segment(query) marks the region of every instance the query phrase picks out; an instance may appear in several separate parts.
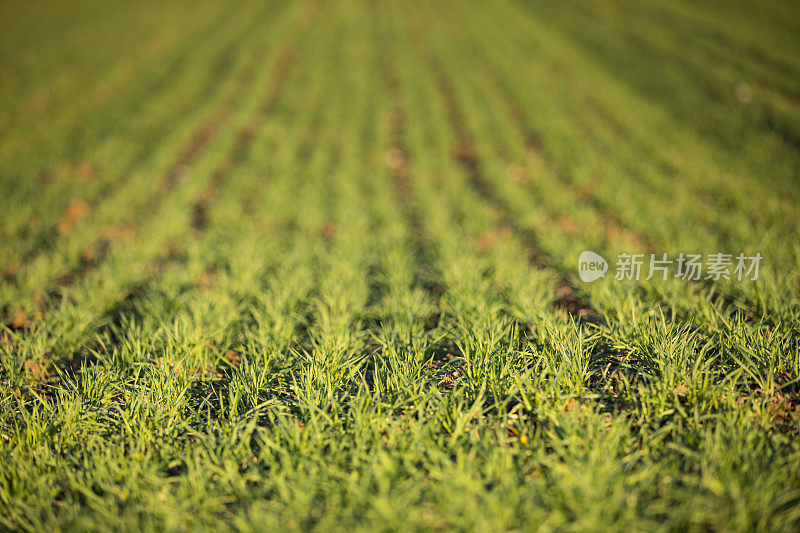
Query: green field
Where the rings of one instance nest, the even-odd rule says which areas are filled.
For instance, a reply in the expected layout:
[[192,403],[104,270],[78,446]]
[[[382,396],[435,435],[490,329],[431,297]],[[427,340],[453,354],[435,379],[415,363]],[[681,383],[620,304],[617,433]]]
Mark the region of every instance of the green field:
[[[799,530],[800,522],[800,11],[795,1],[635,0],[605,2],[500,0],[490,2],[354,0],[0,2],[0,530],[589,530]],[[578,256],[588,249],[608,260],[608,272],[596,281],[581,281]],[[620,254],[643,257],[642,275],[624,279]],[[700,276],[682,276],[681,254],[702,254]],[[761,257],[758,273],[738,269],[740,257]],[[671,262],[666,271],[648,269],[665,254]]]

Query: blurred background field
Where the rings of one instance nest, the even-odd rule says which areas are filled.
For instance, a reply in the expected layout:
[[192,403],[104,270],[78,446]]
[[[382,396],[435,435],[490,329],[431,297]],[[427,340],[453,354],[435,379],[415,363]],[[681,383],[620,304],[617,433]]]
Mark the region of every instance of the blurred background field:
[[[800,524],[800,240],[800,16],[794,2],[623,0],[602,3],[508,0],[486,2],[326,0],[79,2],[3,2],[0,9],[0,524],[6,529],[320,529],[795,530]],[[609,271],[600,280],[581,282],[577,258],[587,249],[609,260]],[[639,279],[616,279],[615,262],[624,253],[645,259]],[[677,275],[679,255],[701,254],[706,270],[694,280]],[[757,279],[735,272],[737,255],[761,258]],[[647,275],[649,262],[666,254],[672,261],[666,279]],[[726,275],[710,275],[712,254],[729,254]]]

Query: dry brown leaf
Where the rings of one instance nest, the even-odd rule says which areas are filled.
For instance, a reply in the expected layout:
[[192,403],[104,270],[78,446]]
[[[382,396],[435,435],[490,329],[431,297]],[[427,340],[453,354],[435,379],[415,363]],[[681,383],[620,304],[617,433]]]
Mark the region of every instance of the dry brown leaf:
[[513,163],[507,166],[506,173],[508,179],[517,183],[522,184],[527,183],[529,180],[526,172],[524,167],[516,163]]
[[19,263],[13,262],[5,265],[2,270],[2,274],[3,278],[7,281],[11,281],[16,278],[16,276],[19,270]]
[[497,239],[497,236],[494,232],[488,231],[483,233],[474,239],[474,244],[478,251],[483,252],[487,252],[493,248]]
[[336,225],[330,222],[325,222],[320,229],[321,236],[327,239],[331,239],[335,237],[337,232],[337,228]]
[[565,213],[559,216],[558,223],[559,225],[566,235],[573,236],[579,233],[579,229],[577,225],[569,214]]
[[47,378],[48,374],[44,365],[35,361],[31,359],[27,359],[24,363],[24,369],[26,373],[31,379],[38,380],[43,380]]
[[56,229],[57,233],[62,236],[69,235],[77,223],[89,217],[91,210],[90,206],[84,201],[80,199],[73,198],[69,203],[57,224]]
[[95,169],[92,165],[87,162],[83,162],[78,165],[75,172],[79,180],[85,182],[90,181],[94,177],[95,173]]
[[28,315],[22,310],[17,310],[8,315],[7,322],[11,328],[16,329],[20,329],[25,327],[29,325]]

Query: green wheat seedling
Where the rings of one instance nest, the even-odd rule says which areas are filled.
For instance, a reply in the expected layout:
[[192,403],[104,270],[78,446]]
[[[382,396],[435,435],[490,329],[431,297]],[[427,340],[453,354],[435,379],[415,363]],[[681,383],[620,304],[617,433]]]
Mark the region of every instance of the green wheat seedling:
[[[12,1],[0,7],[0,320],[0,528],[11,530],[548,530],[793,531],[800,527],[800,213],[795,207],[800,196],[800,20],[792,3],[620,1],[609,4],[507,0],[480,3],[298,0],[105,4],[83,0],[49,7]],[[680,277],[617,279],[614,260],[622,254],[682,254],[762,254],[758,279]],[[587,249],[611,263],[603,278],[581,282],[577,257]]]

